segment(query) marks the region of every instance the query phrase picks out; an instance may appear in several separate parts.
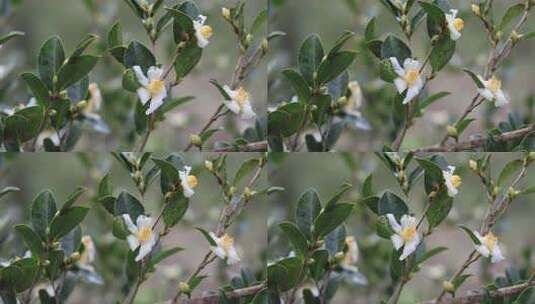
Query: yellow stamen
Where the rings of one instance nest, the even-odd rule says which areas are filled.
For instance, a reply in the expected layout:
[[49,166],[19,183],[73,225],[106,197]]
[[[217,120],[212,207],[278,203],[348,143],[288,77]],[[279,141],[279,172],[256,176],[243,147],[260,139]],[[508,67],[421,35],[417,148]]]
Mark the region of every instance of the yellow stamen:
[[138,240],[143,243],[143,242],[147,242],[152,236],[152,232],[153,234],[151,227],[147,226],[143,226],[139,231],[137,235]]
[[483,243],[491,252],[496,245],[498,239],[497,238],[492,232],[489,232],[488,234],[483,237]]
[[239,107],[243,107],[249,98],[249,93],[242,87],[240,87],[237,92],[237,94],[235,98],[235,101],[241,106]]
[[409,87],[414,86],[412,85],[416,82],[420,75],[419,71],[416,69],[411,69],[407,71],[404,77],[404,79],[407,83]]
[[203,25],[199,30],[202,36],[206,39],[207,39],[211,38],[213,34],[213,28],[207,25]]
[[453,25],[457,31],[461,32],[464,28],[464,23],[463,19],[459,18],[457,18],[453,20]]
[[191,188],[195,188],[198,184],[198,179],[193,175],[189,175],[187,178],[187,182],[190,187]]
[[460,176],[458,175],[453,175],[451,178],[451,182],[453,186],[453,187],[458,188],[461,186],[462,182],[462,180]]
[[148,89],[151,94],[152,95],[156,95],[163,91],[165,85],[164,81],[163,81],[159,79],[153,79],[149,84]]
[[225,233],[221,238],[221,246],[224,250],[228,250],[232,248],[234,240],[231,236]]
[[501,88],[502,84],[501,80],[500,80],[494,76],[492,78],[488,80],[488,87],[493,93],[497,93]]
[[415,226],[411,226],[409,227],[403,228],[400,233],[400,235],[403,239],[405,241],[409,241],[413,239],[416,235],[417,233],[416,228]]

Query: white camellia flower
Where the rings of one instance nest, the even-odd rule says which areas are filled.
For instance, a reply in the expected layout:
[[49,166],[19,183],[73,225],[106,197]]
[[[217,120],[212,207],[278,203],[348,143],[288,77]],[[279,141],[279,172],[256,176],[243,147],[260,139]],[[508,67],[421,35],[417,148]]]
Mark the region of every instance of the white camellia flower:
[[405,259],[415,251],[420,242],[420,237],[417,231],[417,220],[415,217],[408,215],[403,215],[401,218],[401,224],[399,224],[393,214],[387,214],[387,217],[391,226],[395,233],[391,236],[391,240],[393,244],[395,249],[398,250],[403,247],[403,251],[399,259],[401,261]]
[[487,100],[495,103],[495,107],[500,107],[505,105],[509,103],[509,101],[506,95],[502,89],[502,81],[495,76],[491,76],[493,77],[485,81],[482,76],[478,76],[479,79],[483,84],[486,87],[478,89],[478,93],[482,96]]
[[498,238],[491,232],[482,237],[478,231],[474,231],[474,235],[477,237],[481,244],[479,245],[475,245],[475,249],[484,257],[491,257],[491,262],[496,263],[504,260],[501,250],[498,244]]
[[405,99],[403,100],[403,104],[406,104],[413,100],[420,92],[424,86],[424,80],[422,79],[420,71],[421,65],[419,61],[409,58],[405,59],[402,68],[396,57],[391,57],[390,60],[393,66],[395,72],[399,77],[394,80],[394,83],[399,93],[401,94],[406,91],[407,91]]
[[240,115],[242,119],[249,119],[253,118],[257,115],[253,110],[250,103],[249,93],[242,87],[241,87],[236,90],[232,90],[229,86],[225,85],[223,88],[232,100],[225,100],[223,101],[226,106],[230,110],[234,113]]
[[448,166],[448,170],[443,170],[443,177],[445,181],[445,184],[447,188],[448,194],[451,197],[455,197],[458,193],[458,189],[461,185],[462,181],[461,177],[459,175],[455,175],[454,172],[456,168],[453,166]]
[[84,115],[94,117],[100,117],[97,113],[100,111],[102,103],[103,97],[102,99],[102,94],[99,87],[97,83],[92,83],[88,86],[88,90],[90,94],[90,98],[88,99],[88,103],[86,107],[84,109]]
[[240,261],[238,254],[234,246],[234,240],[231,236],[226,233],[222,236],[218,237],[212,232],[210,232],[210,236],[215,242],[217,246],[211,246],[210,248],[215,255],[222,259],[226,260],[227,264],[231,265],[236,263]]
[[189,198],[195,194],[193,193],[195,193],[193,189],[198,186],[198,180],[195,175],[190,175],[191,171],[191,167],[190,166],[186,166],[185,165],[184,170],[179,170],[179,176],[183,190],[184,196],[188,198]]
[[451,40],[455,41],[459,39],[461,37],[461,33],[464,28],[464,23],[463,19],[457,17],[458,11],[459,10],[451,9],[449,14],[445,14],[445,16],[450,35]]
[[204,24],[206,20],[207,16],[199,15],[197,19],[193,21],[193,23],[195,31],[195,35],[197,40],[197,44],[199,48],[204,48],[209,44],[209,40],[212,36],[213,34],[213,30],[211,26],[205,25]]
[[164,100],[167,96],[167,91],[164,80],[162,78],[163,70],[160,68],[154,66],[150,67],[148,71],[147,76],[145,76],[140,66],[134,66],[133,69],[136,75],[137,80],[141,85],[141,87],[137,89],[137,93],[143,105],[150,101],[150,105],[146,112],[147,115],[149,115],[156,111],[163,103]]
[[139,252],[135,260],[137,262],[141,260],[151,252],[157,241],[157,237],[152,228],[153,222],[152,218],[142,215],[138,216],[136,221],[136,225],[133,224],[132,220],[128,214],[122,214],[123,218],[128,229],[131,234],[127,238],[128,244],[131,250],[133,251],[140,247]]

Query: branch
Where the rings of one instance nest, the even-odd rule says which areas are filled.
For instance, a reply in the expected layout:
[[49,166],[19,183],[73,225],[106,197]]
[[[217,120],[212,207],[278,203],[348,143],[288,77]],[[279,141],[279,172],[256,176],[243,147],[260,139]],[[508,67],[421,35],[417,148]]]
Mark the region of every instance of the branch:
[[507,142],[515,140],[524,138],[535,134],[535,123],[529,127],[509,132],[506,132],[499,135],[493,136],[483,137],[471,140],[459,142],[455,144],[443,146],[439,144],[422,148],[412,150],[412,152],[445,152],[466,151],[473,150],[480,147],[484,146],[486,142],[491,139],[498,142]]
[[[239,298],[255,295],[260,292],[266,288],[266,283],[256,285],[231,291],[225,293],[225,295],[228,299]],[[182,301],[185,304],[215,304],[219,303],[220,295],[210,295]]]
[[232,146],[217,148],[214,149],[214,152],[263,152],[267,151],[267,141],[262,141],[258,142],[254,142],[236,146]]
[[[423,303],[424,304],[472,304],[481,303],[482,300],[485,299],[486,293],[483,291],[472,291],[469,295],[461,297],[445,299],[439,302],[434,300]],[[535,281],[530,281],[530,282],[502,288],[493,291],[489,291],[490,298],[496,299],[494,298],[500,299],[505,297],[519,294],[529,287],[535,286]]]

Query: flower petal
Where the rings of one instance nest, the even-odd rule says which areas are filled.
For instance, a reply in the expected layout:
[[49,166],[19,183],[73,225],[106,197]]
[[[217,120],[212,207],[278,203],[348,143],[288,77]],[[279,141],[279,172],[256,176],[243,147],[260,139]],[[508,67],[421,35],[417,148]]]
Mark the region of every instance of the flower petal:
[[151,99],[151,95],[149,91],[145,88],[143,87],[139,87],[141,88],[138,88],[136,92],[137,92],[139,98],[142,104],[144,105]]
[[149,81],[147,77],[144,74],[140,66],[133,66],[133,69],[136,75],[138,81],[142,86],[146,86],[145,87],[149,85]]

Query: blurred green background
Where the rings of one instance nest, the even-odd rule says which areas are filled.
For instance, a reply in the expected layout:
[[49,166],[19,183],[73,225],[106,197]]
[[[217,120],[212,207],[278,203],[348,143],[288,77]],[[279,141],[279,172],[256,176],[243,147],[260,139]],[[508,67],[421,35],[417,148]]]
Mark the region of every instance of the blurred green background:
[[[270,0],[272,11],[270,22],[270,31],[278,30],[286,32],[287,36],[273,41],[270,46],[270,63],[268,68],[269,90],[268,106],[273,107],[282,102],[289,102],[294,94],[288,83],[281,75],[281,71],[286,68],[297,68],[297,56],[299,48],[306,37],[313,33],[319,34],[326,49],[330,49],[338,37],[347,30],[357,33],[357,38],[350,41],[346,48],[357,50],[359,54],[355,63],[350,69],[350,80],[358,80],[364,92],[364,100],[361,110],[364,116],[372,125],[372,131],[351,131],[344,134],[335,148],[339,151],[363,151],[378,150],[393,140],[394,132],[391,120],[391,95],[394,90],[394,86],[381,80],[378,75],[378,61],[363,46],[362,41],[366,25],[373,16],[377,18],[376,30],[379,38],[384,39],[388,33],[392,33],[406,41],[397,23],[388,10],[375,0]],[[457,43],[457,50],[448,67],[442,71],[438,75],[427,87],[429,94],[445,91],[451,94],[427,108],[424,115],[409,132],[403,148],[412,148],[435,144],[445,135],[445,126],[455,121],[460,115],[476,93],[476,88],[469,76],[461,68],[468,68],[481,74],[486,63],[490,48],[484,28],[470,10],[471,3],[478,1],[451,0],[453,7],[458,8],[466,24],[462,37]],[[466,135],[488,129],[507,119],[509,112],[523,121],[533,123],[535,83],[533,76],[534,63],[532,55],[535,50],[535,40],[521,42],[515,49],[509,59],[505,61],[499,74],[503,79],[503,88],[511,97],[511,104],[498,110],[488,102],[473,115],[481,120],[472,124],[466,131]],[[409,44],[417,57],[421,59],[426,55],[429,45],[429,40],[424,20],[419,26]],[[495,1],[495,18],[500,21],[507,7],[523,1]],[[531,16],[520,32],[525,33],[535,30],[535,18]],[[414,15],[419,9],[416,3],[409,16]]]
[[[86,134],[74,150],[81,151],[93,151],[132,150],[134,131],[133,113],[136,96],[121,89],[122,67],[106,51],[107,32],[117,20],[121,22],[124,34],[124,41],[138,40],[148,45],[148,40],[140,20],[136,19],[124,1],[96,0],[22,0],[18,5],[13,7],[8,18],[0,18],[0,34],[12,30],[19,30],[25,32],[27,36],[11,41],[0,53],[0,66],[9,67],[9,73],[3,77],[0,72],[0,88],[4,87],[9,89],[0,99],[0,106],[11,106],[17,104],[26,104],[29,96],[24,83],[17,77],[21,72],[34,70],[38,52],[43,42],[52,35],[61,35],[68,54],[87,33],[97,34],[100,38],[100,44],[93,48],[92,53],[103,56],[92,73],[90,80],[98,83],[104,95],[103,115],[105,120],[111,127],[111,135]],[[174,90],[174,97],[195,96],[194,100],[175,109],[159,127],[149,142],[147,151],[171,151],[182,150],[189,142],[189,134],[198,133],[222,101],[220,94],[208,81],[215,78],[221,83],[230,83],[237,58],[236,40],[231,28],[224,20],[221,14],[221,7],[233,7],[237,1],[221,0],[194,0],[207,18],[207,23],[213,27],[214,34],[197,68],[178,86]],[[250,91],[253,109],[261,116],[265,113],[266,79],[265,62],[242,84]],[[228,132],[219,132],[214,136],[214,140],[230,140],[247,127],[254,125],[254,121],[244,121],[231,114],[224,125]],[[174,47],[172,43],[172,30],[168,29],[157,44],[157,62],[165,65],[169,63]],[[249,26],[259,12],[267,6],[264,0],[248,0],[246,7],[246,19]],[[171,6],[181,2],[177,0],[165,0],[164,6]],[[257,42],[264,37],[255,37]]]
[[[34,197],[40,192],[46,189],[52,189],[60,205],[77,186],[85,186],[88,190],[79,201],[80,205],[92,208],[82,225],[83,234],[91,235],[97,247],[95,270],[104,277],[104,286],[80,284],[69,299],[69,303],[112,303],[122,299],[120,292],[125,280],[123,270],[128,244],[113,237],[111,232],[113,218],[94,200],[100,178],[109,171],[114,196],[124,190],[128,191],[139,199],[135,186],[128,174],[110,154],[98,153],[87,154],[79,153],[46,153],[26,154],[0,154],[0,189],[7,185],[19,187],[22,191],[5,196],[0,203],[0,260],[23,255],[25,250],[22,242],[15,234],[12,228],[15,224],[29,222],[30,205]],[[209,231],[214,230],[223,204],[222,194],[216,181],[204,168],[204,160],[214,158],[216,154],[202,153],[183,154],[186,163],[191,165],[199,180],[199,185],[184,218],[163,241],[163,248],[181,247],[185,249],[160,264],[157,269],[143,285],[135,303],[149,303],[162,302],[169,299],[175,294],[179,280],[185,280],[201,260],[208,249],[208,243],[194,227],[201,227]],[[257,196],[250,204],[231,228],[229,232],[235,239],[235,243],[242,260],[238,265],[229,266],[219,259],[206,269],[207,279],[203,281],[193,296],[200,296],[202,291],[216,290],[229,283],[231,277],[239,274],[241,269],[248,269],[254,274],[259,275],[263,274],[265,262],[264,257],[267,246],[265,216],[269,210],[264,196]],[[160,212],[163,201],[158,178],[145,194],[144,205],[148,212],[154,216]],[[229,155],[227,169],[230,177],[236,172],[242,162],[258,156],[258,154],[241,153]],[[263,174],[257,187],[261,189],[266,187],[266,175]],[[154,157],[163,157],[166,155],[154,155]]]
[[[336,193],[345,182],[354,186],[339,202],[356,202],[360,198],[360,189],[364,180],[369,174],[373,172],[373,190],[380,195],[387,189],[397,194],[407,202],[410,210],[418,219],[422,211],[426,198],[422,178],[413,188],[408,199],[404,196],[393,176],[380,160],[372,153],[341,153],[331,154],[307,153],[275,154],[271,155],[269,181],[272,186],[283,186],[286,190],[269,197],[269,201],[272,208],[268,218],[269,244],[269,261],[288,254],[291,249],[287,240],[277,226],[280,221],[293,220],[298,199],[301,193],[310,188],[316,188],[324,203]],[[449,279],[467,257],[473,247],[471,241],[465,233],[456,226],[465,225],[473,229],[478,228],[488,206],[485,189],[476,175],[468,169],[468,159],[482,158],[483,154],[459,153],[445,153],[445,157],[450,165],[456,166],[459,174],[462,178],[462,184],[448,218],[426,241],[428,249],[441,246],[450,248],[426,262],[419,273],[409,283],[404,290],[400,303],[407,304],[431,299],[437,296],[441,289],[443,280]],[[375,217],[365,206],[358,205],[354,214],[350,216],[346,224],[347,235],[354,235],[360,250],[360,259],[356,266],[368,278],[369,286],[343,284],[331,303],[353,303],[357,304],[379,303],[385,296],[390,283],[389,262],[392,246],[391,241],[377,237],[375,230]],[[506,268],[512,266],[519,267],[525,265],[524,254],[535,249],[535,237],[532,232],[534,207],[533,195],[519,197],[506,214],[499,220],[493,231],[499,236],[506,261],[490,265],[483,259],[469,268],[469,272],[475,274],[459,291],[458,295],[464,295],[467,290],[481,287],[491,282],[498,276],[503,276]],[[495,153],[492,157],[492,171],[495,178],[508,161],[521,158],[522,154],[510,153]],[[518,188],[522,189],[535,185],[535,171],[531,170]],[[535,262],[535,258],[529,258],[530,264]]]

